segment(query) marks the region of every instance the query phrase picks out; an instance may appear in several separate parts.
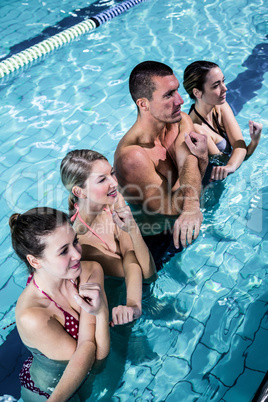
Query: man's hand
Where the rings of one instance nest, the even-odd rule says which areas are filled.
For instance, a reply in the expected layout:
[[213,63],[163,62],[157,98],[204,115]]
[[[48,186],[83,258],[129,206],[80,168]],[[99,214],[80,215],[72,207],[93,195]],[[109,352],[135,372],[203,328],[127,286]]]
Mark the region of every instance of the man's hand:
[[200,159],[208,159],[208,151],[207,140],[207,136],[203,134],[196,133],[192,131],[187,135],[185,135],[185,142],[191,153],[195,156]]
[[199,234],[200,228],[203,218],[203,216],[200,210],[193,211],[183,211],[177,220],[175,221],[173,233],[173,239],[175,247],[179,249],[180,242],[184,248],[191,244],[193,240],[197,238]]
[[208,164],[208,153],[207,136],[203,134],[196,133],[192,131],[187,135],[185,135],[185,142],[188,148],[192,154],[198,158],[198,163],[201,175],[202,179],[203,178]]

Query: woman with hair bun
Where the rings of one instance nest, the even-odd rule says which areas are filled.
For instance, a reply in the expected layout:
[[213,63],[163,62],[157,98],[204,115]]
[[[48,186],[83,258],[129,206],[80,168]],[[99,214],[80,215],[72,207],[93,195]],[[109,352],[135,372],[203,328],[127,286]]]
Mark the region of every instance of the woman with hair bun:
[[190,97],[195,102],[191,108],[189,114],[194,124],[195,131],[207,135],[209,155],[225,154],[230,158],[225,166],[214,166],[211,175],[211,180],[221,180],[227,177],[228,174],[232,173],[239,167],[246,157],[248,157],[253,153],[259,142],[262,129],[262,124],[249,120],[249,127],[251,140],[250,144],[246,146],[242,133],[231,109],[226,100],[226,93],[227,89],[224,76],[218,65],[215,63],[207,61],[196,61],[187,66],[184,72],[184,80],[183,85]]
[[126,288],[126,305],[120,305],[113,308],[111,325],[126,324],[141,316],[142,309],[141,305],[142,295],[142,280],[151,278],[155,273],[155,265],[128,206],[124,202],[122,195],[118,193],[117,188],[118,184],[113,169],[105,157],[97,152],[90,150],[74,150],[67,154],[61,163],[61,178],[64,185],[69,192],[69,211],[73,225],[82,246],[82,261],[94,260],[100,263],[106,275],[114,277],[125,278]]
[[26,360],[20,373],[21,389],[21,396],[24,401],[43,401],[48,400],[52,402],[75,401],[85,400],[80,398],[81,393],[86,391],[81,386],[92,367],[95,361],[101,361],[108,355],[110,347],[107,303],[103,287],[103,271],[97,262],[80,263],[81,255],[81,247],[78,242],[76,233],[70,225],[68,216],[62,212],[49,208],[34,208],[23,214],[13,214],[9,221],[13,248],[22,261],[27,265],[30,275],[26,286],[19,298],[16,307],[16,322],[18,331],[22,341],[32,354],[30,358]]

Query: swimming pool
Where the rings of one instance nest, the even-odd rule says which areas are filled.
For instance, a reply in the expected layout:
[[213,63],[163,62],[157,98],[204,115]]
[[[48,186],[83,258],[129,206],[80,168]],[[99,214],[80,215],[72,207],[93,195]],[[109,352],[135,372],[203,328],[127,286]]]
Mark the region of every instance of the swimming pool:
[[[25,284],[26,274],[24,268],[12,253],[7,218],[14,211],[20,212],[37,205],[47,205],[66,210],[67,197],[59,178],[60,161],[69,149],[92,148],[106,155],[111,163],[118,140],[136,120],[136,110],[128,92],[128,76],[135,64],[146,59],[158,60],[171,65],[181,83],[184,68],[193,60],[204,58],[218,62],[225,74],[231,95],[239,90],[242,96],[233,97],[232,104],[237,111],[237,118],[248,143],[249,137],[247,126],[249,117],[267,124],[265,110],[267,95],[267,28],[264,15],[266,4],[262,1],[181,1],[150,0],[137,6],[47,57],[43,60],[0,84],[1,96],[0,102],[1,148],[0,164],[1,174],[1,223],[0,336],[4,346],[8,334],[13,327],[3,329],[14,320],[14,305]],[[95,381],[90,401],[207,401],[246,402],[251,400],[268,368],[267,353],[267,263],[268,257],[267,236],[267,135],[264,128],[261,143],[253,156],[223,183],[215,184],[203,197],[204,221],[201,234],[193,246],[173,258],[164,268],[155,284],[144,294],[143,317],[130,327],[112,329],[112,350],[105,370]],[[54,1],[22,3],[14,0],[1,7],[1,34],[0,57],[8,54],[10,47],[40,33],[45,28],[56,23],[75,9],[93,3],[80,1],[62,1],[59,8],[54,5]],[[181,85],[180,93],[185,101],[183,110],[187,112],[190,102]],[[3,394],[9,391],[3,379]],[[1,359],[1,366],[5,371],[5,362]]]

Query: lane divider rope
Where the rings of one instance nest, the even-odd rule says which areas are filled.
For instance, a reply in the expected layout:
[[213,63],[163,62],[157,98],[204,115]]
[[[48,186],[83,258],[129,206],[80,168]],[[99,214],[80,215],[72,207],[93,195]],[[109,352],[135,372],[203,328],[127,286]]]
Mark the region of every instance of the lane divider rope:
[[0,62],[0,79],[26,66],[28,66],[41,59],[46,55],[78,38],[80,36],[96,28],[102,24],[121,14],[136,5],[143,2],[147,1],[149,0],[127,0],[122,3],[102,12],[71,27],[42,41],[31,47],[13,55],[6,59]]

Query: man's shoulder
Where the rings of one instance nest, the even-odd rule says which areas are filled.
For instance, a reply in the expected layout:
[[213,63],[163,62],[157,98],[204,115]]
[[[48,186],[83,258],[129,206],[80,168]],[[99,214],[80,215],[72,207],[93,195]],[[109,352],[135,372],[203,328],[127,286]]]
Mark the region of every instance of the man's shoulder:
[[115,164],[130,163],[134,163],[136,158],[139,160],[141,158],[142,160],[147,158],[147,154],[143,148],[140,144],[140,135],[139,126],[136,122],[130,129],[122,138],[119,142],[115,151],[114,160]]
[[138,183],[141,178],[145,172],[152,168],[152,163],[146,150],[139,144],[135,135],[128,135],[132,132],[128,132],[122,139],[119,143],[115,152],[114,157],[114,167],[118,181],[121,187],[123,187],[129,183]]
[[144,164],[147,160],[150,161],[150,159],[148,155],[143,147],[137,144],[133,143],[121,143],[123,144],[119,144],[115,152],[114,159],[115,169],[122,168],[132,168],[138,165],[140,166]]
[[186,123],[192,125],[192,120],[190,116],[186,113],[185,112],[181,112],[182,119],[180,123],[178,124],[181,125],[182,123]]

